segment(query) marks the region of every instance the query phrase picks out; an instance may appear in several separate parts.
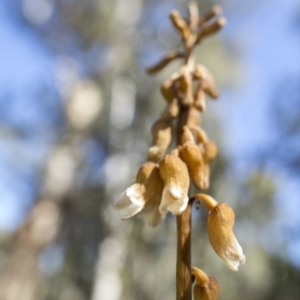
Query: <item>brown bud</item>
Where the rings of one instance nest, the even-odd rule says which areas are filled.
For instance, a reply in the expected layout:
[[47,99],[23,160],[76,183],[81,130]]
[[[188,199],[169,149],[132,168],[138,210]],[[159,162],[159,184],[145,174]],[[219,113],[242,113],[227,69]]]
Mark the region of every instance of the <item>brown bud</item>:
[[187,166],[193,182],[197,189],[206,189],[207,185],[207,179],[204,166],[204,162],[202,156],[198,147],[195,143],[191,142],[186,142],[182,147],[180,150],[180,155],[181,159],[185,162]]
[[226,23],[226,19],[224,17],[220,17],[211,23],[206,22],[202,25],[200,30],[197,36],[196,42],[199,42],[202,38],[214,33],[224,27]]
[[208,140],[207,134],[205,132],[200,126],[189,126],[194,132],[195,130],[196,136],[196,138],[198,143],[201,143],[205,144]]
[[160,175],[164,182],[164,187],[161,202],[159,209],[161,214],[165,214],[169,211],[175,215],[179,215],[184,211],[188,204],[189,199],[188,196],[188,191],[190,182],[187,168],[183,161],[179,157],[172,155],[167,155],[160,161],[159,167]]
[[216,86],[214,79],[212,75],[206,67],[202,65],[197,65],[194,70],[194,76],[197,80],[201,82],[201,86],[207,95],[214,99],[217,98],[219,94],[217,89]]
[[205,161],[209,163],[213,161],[217,155],[218,151],[218,149],[215,143],[211,141],[207,141],[204,145],[203,156]]
[[189,23],[190,27],[192,30],[193,31],[197,29],[199,22],[199,11],[197,3],[194,1],[190,2],[189,2],[188,6],[189,14]]
[[181,75],[178,80],[179,84],[179,90],[182,94],[182,98],[181,100],[183,105],[186,106],[190,105],[194,102],[193,87],[193,76],[188,65],[185,65],[181,68],[180,73]]
[[190,29],[187,23],[182,17],[178,11],[175,10],[171,12],[170,17],[171,20],[175,28],[179,31],[182,36],[184,40],[187,40],[190,34]]
[[151,146],[148,151],[147,160],[155,162],[157,162],[162,159],[166,152],[172,141],[172,123],[170,119],[162,118],[156,121],[152,126],[151,133],[152,131],[152,142]]
[[172,119],[177,117],[179,113],[179,108],[178,99],[174,98],[173,99],[168,105],[165,111],[163,112],[162,117],[165,118],[172,118]]
[[204,112],[206,109],[205,93],[203,89],[203,86],[202,81],[198,81],[198,82],[195,93],[194,97],[195,99],[194,103],[194,107],[198,109],[199,111]]
[[171,103],[174,98],[178,98],[177,92],[175,87],[175,83],[178,78],[179,78],[180,74],[176,72],[176,73],[173,74],[170,79],[164,81],[162,85],[161,86],[161,93],[165,100],[169,103]]
[[209,11],[204,15],[200,17],[199,22],[198,24],[201,25],[206,22],[213,18],[222,13],[222,7],[218,5],[214,5],[211,9],[210,11]]
[[216,279],[207,275],[201,270],[197,268],[193,267],[192,271],[195,277],[195,285],[193,290],[194,300],[218,300],[220,295],[220,290],[219,285]]
[[191,131],[188,126],[185,125],[182,130],[181,141],[181,143],[182,145],[186,143],[187,142],[191,142],[195,143],[195,139],[192,132]]

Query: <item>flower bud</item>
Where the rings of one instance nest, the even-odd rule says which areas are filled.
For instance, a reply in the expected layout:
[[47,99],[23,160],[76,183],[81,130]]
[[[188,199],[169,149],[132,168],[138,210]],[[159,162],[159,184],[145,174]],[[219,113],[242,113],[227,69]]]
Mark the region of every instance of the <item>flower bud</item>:
[[182,17],[178,11],[175,10],[171,12],[170,17],[171,20],[174,26],[180,33],[185,40],[187,40],[190,35],[190,29],[187,23]]
[[171,75],[170,79],[165,80],[161,86],[161,93],[165,100],[169,103],[175,98],[177,99],[178,97],[177,89],[176,88],[177,82],[180,76],[180,72],[176,72]]
[[224,203],[219,203],[211,197],[207,195],[203,194],[198,194],[197,196],[202,198],[209,211],[207,222],[207,230],[209,239],[212,246],[215,251],[224,262],[227,266],[227,267],[233,271],[237,271],[239,266],[245,263],[245,257],[243,251],[236,238],[233,232],[233,229],[235,217],[234,213],[232,209],[228,204]]
[[187,168],[183,161],[179,157],[172,155],[166,155],[159,165],[159,171],[162,178],[164,182],[164,187],[160,207],[159,206],[160,213],[165,214],[169,211],[176,215],[180,214],[186,209],[189,200],[188,195],[189,183],[189,177]]
[[195,143],[195,139],[192,132],[189,128],[189,127],[185,125],[186,126],[183,126],[181,138],[181,143],[182,145],[186,143],[187,142],[191,142]]
[[214,33],[224,27],[226,23],[226,19],[224,17],[220,17],[215,20],[216,21],[210,22],[205,22],[201,27],[201,29],[197,37],[197,42],[199,42],[202,38],[206,36]]
[[197,126],[201,123],[201,120],[199,111],[194,107],[190,107],[188,111],[187,122],[187,124],[186,124],[188,127]]
[[205,92],[208,95],[212,98],[218,98],[218,93],[215,82],[212,75],[206,67],[202,65],[197,65],[194,71],[194,76],[200,81],[201,81],[202,88]]
[[189,171],[193,182],[197,189],[205,189],[207,185],[207,180],[206,182],[207,177],[205,176],[206,174],[204,168],[204,162],[200,151],[198,147],[195,143],[191,142],[186,142],[182,147],[180,150],[180,156],[182,160],[186,163],[188,170]]
[[204,112],[206,109],[206,104],[205,93],[203,89],[203,86],[202,81],[199,81],[197,86],[196,89],[194,97],[195,99],[194,103],[194,107],[198,109],[199,111]]
[[215,143],[209,140],[203,146],[203,154],[204,160],[208,163],[212,162],[215,158],[217,156],[218,150],[218,149]]
[[210,163],[213,161],[217,154],[217,147],[215,143],[211,141],[207,141],[207,142],[198,144],[198,147],[203,159],[202,174],[202,189],[208,189],[210,184]]
[[215,300],[219,299],[220,294],[220,290],[219,285],[216,279],[212,277],[210,277],[201,270],[197,268],[193,267],[192,271],[195,277],[195,285],[193,289],[194,300]]
[[113,205],[114,209],[117,210],[122,220],[125,220],[135,215],[144,209],[151,206],[158,207],[160,203],[161,198],[164,185],[163,181],[159,174],[159,170],[158,165],[152,162],[146,162],[141,166],[139,170],[136,178],[136,182],[124,191],[119,198],[115,202]]
[[172,123],[170,119],[162,118],[160,119],[159,119],[153,124],[152,129],[152,145],[149,149],[148,151],[147,160],[151,161],[156,162],[162,159],[166,152],[172,141]]
[[179,107],[178,100],[177,98],[173,98],[169,104],[168,102],[168,105],[165,111],[163,112],[162,117],[163,118],[176,118],[178,116],[179,112]]
[[182,94],[182,104],[185,106],[187,106],[193,103],[194,102],[193,87],[193,77],[191,73],[190,69],[188,65],[185,65],[181,68],[180,73],[181,75],[178,80],[179,84],[179,90]]

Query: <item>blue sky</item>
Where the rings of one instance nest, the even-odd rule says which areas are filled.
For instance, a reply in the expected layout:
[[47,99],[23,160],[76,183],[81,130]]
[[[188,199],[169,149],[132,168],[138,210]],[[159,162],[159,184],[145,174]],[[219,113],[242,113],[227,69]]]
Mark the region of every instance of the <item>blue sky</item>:
[[20,24],[16,23],[5,6],[5,1],[0,1],[0,63],[1,67],[0,78],[0,133],[1,137],[0,142],[0,193],[1,197],[0,206],[0,230],[12,230],[19,226],[34,196],[38,167],[46,154],[47,134],[33,135],[44,125],[53,126],[54,120],[47,121],[48,115],[43,107],[47,101],[43,98],[38,104],[31,96],[36,87],[42,85],[50,87],[54,87],[53,60],[45,51],[31,32]]

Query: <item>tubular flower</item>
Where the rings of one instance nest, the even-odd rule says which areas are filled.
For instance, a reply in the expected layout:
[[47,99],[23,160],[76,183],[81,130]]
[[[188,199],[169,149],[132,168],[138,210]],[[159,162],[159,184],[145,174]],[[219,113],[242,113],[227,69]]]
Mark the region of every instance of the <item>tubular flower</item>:
[[158,165],[152,162],[145,162],[140,168],[137,175],[135,183],[125,190],[115,202],[113,205],[114,209],[117,210],[122,220],[125,220],[135,215],[140,212],[144,209],[149,208],[151,211],[149,224],[154,226],[158,224],[161,218],[156,212],[158,208],[161,198],[164,185],[163,181],[159,174],[159,170]]
[[224,203],[219,203],[211,197],[202,193],[197,195],[203,199],[205,204],[209,211],[207,222],[207,230],[209,239],[212,246],[215,251],[219,256],[223,260],[227,267],[233,271],[237,271],[239,266],[245,263],[245,257],[242,248],[239,244],[233,232],[233,229],[235,217],[234,213],[232,209],[228,204]]
[[216,279],[212,277],[210,277],[200,269],[193,267],[192,270],[196,283],[193,289],[194,300],[215,300],[219,299],[220,291],[219,285]]
[[166,155],[159,165],[159,170],[161,177],[164,181],[164,185],[161,202],[159,208],[160,214],[165,214],[169,211],[175,215],[179,215],[186,209],[189,199],[187,195],[190,181],[187,168],[183,161],[178,157],[174,155]]

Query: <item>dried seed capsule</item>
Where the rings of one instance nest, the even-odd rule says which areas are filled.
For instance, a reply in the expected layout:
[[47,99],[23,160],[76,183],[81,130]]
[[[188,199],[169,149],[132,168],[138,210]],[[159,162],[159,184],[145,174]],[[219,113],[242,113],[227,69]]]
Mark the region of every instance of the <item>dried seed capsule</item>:
[[170,145],[172,141],[172,123],[170,119],[162,118],[156,121],[153,125],[151,130],[152,134],[152,142],[151,146],[148,151],[147,160],[155,162],[157,162],[162,159]]

